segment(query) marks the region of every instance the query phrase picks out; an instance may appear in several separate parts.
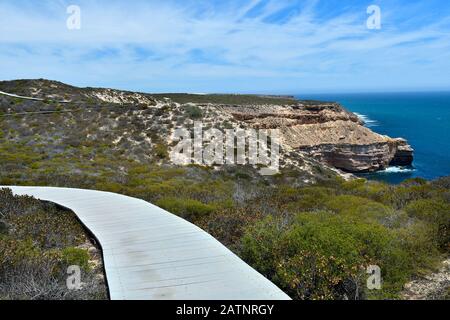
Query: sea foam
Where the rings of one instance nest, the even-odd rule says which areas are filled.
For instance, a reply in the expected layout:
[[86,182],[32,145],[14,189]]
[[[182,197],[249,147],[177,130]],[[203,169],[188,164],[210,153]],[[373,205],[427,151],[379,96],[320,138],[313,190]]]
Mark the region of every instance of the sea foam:
[[356,114],[358,118],[364,122],[366,127],[375,127],[379,125],[378,121],[370,119],[367,115],[362,114],[354,112],[355,116]]
[[382,173],[407,173],[414,172],[416,169],[409,167],[391,166],[393,167],[389,167],[384,170],[380,171]]

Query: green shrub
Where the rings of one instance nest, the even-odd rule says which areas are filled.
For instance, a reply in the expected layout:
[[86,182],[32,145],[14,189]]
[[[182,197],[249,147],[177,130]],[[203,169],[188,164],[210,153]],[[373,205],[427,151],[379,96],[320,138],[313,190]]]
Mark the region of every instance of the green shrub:
[[193,105],[188,105],[185,107],[185,111],[189,118],[194,120],[197,119],[201,119],[203,115],[202,109],[197,106]]
[[339,196],[333,197],[328,200],[325,200],[324,207],[342,215],[352,216],[364,220],[369,220],[381,222],[386,225],[393,225],[399,217],[394,217],[395,211],[388,207],[378,202],[362,197],[350,195],[341,195]]
[[97,182],[95,186],[95,190],[106,191],[116,193],[121,193],[124,189],[122,185],[122,184],[114,182]]
[[440,256],[434,233],[434,228],[429,224],[420,221],[415,223],[410,223],[407,227],[403,227],[396,230],[397,237],[401,242],[401,247],[411,258],[411,269],[414,273],[423,274],[434,268],[438,263]]
[[276,279],[279,283],[283,284],[283,288],[291,294],[295,299],[322,299],[336,299],[336,287],[345,280],[340,274],[346,275],[351,273],[351,270],[347,270],[346,265],[341,262],[336,262],[335,258],[324,256],[319,252],[305,251],[301,250],[292,257],[282,259],[277,268]]
[[275,274],[276,270],[277,261],[279,257],[279,241],[284,231],[283,225],[276,219],[269,215],[266,219],[248,228],[241,240],[241,245],[240,254],[242,258],[248,262],[255,268],[264,275],[269,278],[273,278]]
[[301,212],[318,210],[325,209],[325,204],[326,202],[334,192],[332,189],[321,187],[306,187],[296,190],[296,197],[295,201],[289,204],[288,207],[289,211],[294,212]]
[[[104,299],[106,291],[104,285],[94,278],[98,271],[89,269],[89,256],[86,250],[74,247],[86,243],[86,234],[72,212],[60,209],[53,205],[39,201],[31,197],[21,196],[14,196],[10,189],[0,189],[0,221],[6,225],[7,232],[0,232],[0,299],[39,299],[51,300],[68,299]],[[68,290],[66,284],[67,275],[66,270],[69,265],[78,265],[85,270],[82,281],[89,285],[80,290],[74,291]]]
[[157,201],[157,205],[166,210],[170,212],[181,216],[185,218],[192,219],[207,215],[213,212],[215,209],[214,205],[205,204],[199,201],[191,199],[184,199],[172,197],[166,197]]
[[341,184],[341,188],[346,191],[358,190],[364,187],[366,183],[366,180],[364,179],[353,179],[355,180],[346,181]]
[[415,183],[411,185],[401,185],[391,189],[389,193],[385,197],[383,200],[384,203],[392,206],[397,209],[401,209],[405,206],[410,202],[416,200],[432,197],[435,191],[430,184],[419,184]]
[[419,199],[421,200],[416,200],[408,204],[405,208],[405,210],[409,216],[419,219],[428,223],[432,226],[435,236],[435,240],[439,247],[446,250],[450,250],[450,204],[440,199]]
[[248,229],[242,240],[241,248],[241,254],[244,259],[287,291],[293,298],[304,299],[319,299],[342,298],[344,294],[348,297],[354,297],[358,290],[360,295],[364,295],[364,287],[360,285],[365,280],[364,275],[365,269],[368,265],[375,264],[381,266],[384,283],[384,294],[387,296],[400,290],[411,274],[411,259],[406,251],[401,248],[400,242],[396,238],[396,233],[376,223],[370,223],[336,215],[328,212],[321,212],[312,214],[299,214],[291,225],[285,229],[281,227],[282,222],[270,218]]
[[68,266],[72,265],[76,265],[83,269],[87,271],[90,269],[89,262],[89,255],[87,251],[88,250],[72,247],[67,247],[69,248],[64,248],[62,251],[62,258],[63,262],[67,264]]
[[158,158],[161,159],[167,159],[169,154],[168,151],[167,145],[166,145],[162,143],[158,143],[154,146],[153,150]]
[[25,263],[34,263],[39,261],[43,257],[42,252],[33,242],[31,238],[24,240],[17,240],[6,237],[0,237],[0,270],[15,267],[20,264]]

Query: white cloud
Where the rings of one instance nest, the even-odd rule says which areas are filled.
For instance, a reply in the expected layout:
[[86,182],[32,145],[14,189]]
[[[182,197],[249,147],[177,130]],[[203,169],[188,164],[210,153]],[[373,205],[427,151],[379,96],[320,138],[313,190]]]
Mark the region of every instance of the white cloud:
[[[0,20],[0,67],[3,77],[12,78],[47,77],[82,85],[115,86],[153,91],[299,91],[303,88],[325,90],[335,83],[334,88],[344,90],[361,89],[365,86],[382,89],[395,84],[399,87],[418,84],[410,77],[422,75],[429,86],[450,86],[449,80],[445,80],[441,72],[450,69],[448,20],[442,19],[431,24],[405,30],[396,28],[394,21],[387,20],[380,32],[365,29],[365,7],[361,6],[362,11],[352,10],[322,21],[316,8],[317,1],[306,1],[301,9],[282,23],[268,23],[266,18],[293,5],[295,1],[265,1],[231,1],[215,4],[204,2],[199,9],[198,1],[148,1],[124,2],[81,1],[82,25],[81,31],[69,31],[66,27],[66,8],[69,3],[64,1],[45,1],[39,6],[22,6],[14,2],[0,2],[0,11],[5,18]],[[387,19],[396,15],[386,10],[383,15]],[[194,54],[202,54],[195,60]]]

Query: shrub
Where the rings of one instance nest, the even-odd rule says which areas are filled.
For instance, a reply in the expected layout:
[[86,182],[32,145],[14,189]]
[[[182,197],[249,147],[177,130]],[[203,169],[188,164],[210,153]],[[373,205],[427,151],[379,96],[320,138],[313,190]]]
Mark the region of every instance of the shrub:
[[275,274],[277,261],[280,254],[279,247],[279,241],[284,231],[283,225],[276,219],[269,215],[266,219],[250,227],[245,233],[241,241],[241,245],[240,254],[242,258],[248,262],[255,268],[264,275],[269,278],[273,278]]
[[383,200],[384,203],[392,206],[397,209],[401,209],[405,206],[410,202],[416,200],[432,197],[434,192],[433,187],[429,184],[419,184],[415,183],[412,185],[401,185],[391,189],[391,192],[387,194]]
[[[300,250],[298,253],[281,261],[277,268],[276,278],[279,282],[284,284],[284,289],[292,293],[294,298],[303,300],[308,299],[332,299],[336,297],[335,287],[341,283],[343,284],[345,279],[340,274],[349,274],[351,270],[346,270],[346,265],[343,263],[336,263],[334,257],[321,256],[320,252],[313,252]],[[357,287],[353,282],[350,287]],[[357,291],[353,288],[353,292]]]
[[197,106],[193,105],[188,105],[185,107],[185,111],[189,118],[194,120],[197,119],[201,119],[203,115],[202,109]]
[[114,182],[99,182],[95,184],[95,189],[98,190],[111,192],[115,193],[119,193],[123,192],[124,188],[123,188],[122,184]]
[[297,200],[289,204],[288,209],[293,212],[301,212],[318,210],[325,209],[325,204],[326,202],[334,192],[332,189],[321,187],[306,187],[300,189],[296,191],[296,196]]
[[20,264],[24,263],[33,262],[37,262],[43,257],[42,252],[33,242],[31,238],[24,240],[15,240],[5,237],[0,237],[0,269],[6,270],[8,268],[14,267]]
[[422,186],[427,184],[428,183],[427,180],[424,179],[419,177],[415,177],[417,178],[412,178],[404,180],[401,184],[403,186]]
[[242,257],[261,272],[287,291],[293,298],[304,299],[322,299],[350,297],[361,297],[365,294],[360,282],[364,280],[364,268],[372,263],[381,266],[384,282],[384,294],[389,295],[400,290],[404,282],[409,278],[411,270],[411,260],[406,251],[401,249],[400,243],[396,238],[396,233],[380,225],[334,215],[327,212],[317,212],[319,213],[299,214],[291,225],[287,227],[281,227],[282,221],[269,218],[258,224],[248,229],[242,240],[241,249]]
[[[95,277],[98,271],[89,269],[89,256],[86,250],[74,247],[86,243],[86,235],[83,229],[74,216],[72,212],[58,209],[55,205],[39,201],[31,197],[20,196],[14,196],[10,189],[1,189],[0,194],[0,222],[6,226],[6,232],[0,232],[0,299],[50,299],[54,300],[67,299],[104,299],[106,295],[106,287]],[[83,281],[86,285],[82,290],[70,291],[66,285],[67,274],[65,269],[70,265],[78,265],[85,270],[83,274]]]
[[443,177],[432,182],[432,185],[437,187],[440,188],[446,189],[450,189],[450,176],[446,177]]
[[162,143],[156,143],[153,150],[155,152],[156,156],[160,159],[167,159],[169,154],[168,152],[167,145],[166,145]]
[[163,208],[172,213],[174,213],[188,219],[192,219],[207,215],[211,213],[215,210],[215,207],[211,205],[203,203],[199,201],[191,199],[183,199],[172,197],[166,197],[157,201],[157,205]]
[[342,189],[347,191],[356,190],[360,189],[364,187],[366,183],[366,180],[364,179],[353,179],[355,180],[346,181],[341,184],[341,187]]
[[67,266],[74,265],[76,265],[83,269],[87,271],[90,269],[89,264],[89,255],[87,251],[88,250],[72,247],[67,247],[62,250],[62,258],[63,262],[67,264]]
[[426,223],[420,221],[415,223],[411,224],[406,227],[402,227],[395,231],[399,240],[400,238],[402,249],[407,252],[411,259],[411,271],[422,274],[434,268],[438,262],[440,255],[435,239],[433,227]]
[[405,210],[409,216],[419,219],[428,223],[432,226],[434,233],[436,243],[443,249],[449,250],[450,240],[450,204],[439,199],[419,199],[421,200],[416,200],[408,204],[405,208]]
[[221,243],[232,249],[236,249],[242,236],[247,228],[260,220],[262,216],[260,212],[255,212],[250,209],[240,208],[235,208],[219,209],[209,215],[201,218],[195,222],[203,229],[221,241]]
[[366,198],[350,195],[340,195],[324,201],[324,207],[342,215],[352,216],[358,219],[369,221],[376,221],[388,226],[395,226],[398,221],[403,218],[401,215],[396,215],[396,212],[387,206],[375,201]]

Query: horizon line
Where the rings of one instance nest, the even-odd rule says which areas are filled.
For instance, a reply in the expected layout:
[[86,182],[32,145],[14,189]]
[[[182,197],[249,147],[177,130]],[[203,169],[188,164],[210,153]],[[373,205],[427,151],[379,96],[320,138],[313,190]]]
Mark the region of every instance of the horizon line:
[[191,92],[182,90],[172,91],[156,91],[152,92],[147,89],[131,88],[120,88],[120,86],[115,87],[106,85],[101,85],[97,86],[76,84],[69,82],[58,80],[43,78],[17,78],[15,79],[6,79],[0,80],[0,82],[21,81],[37,81],[41,80],[58,82],[83,89],[87,88],[102,89],[108,89],[120,91],[125,91],[148,94],[150,95],[155,94],[180,94],[203,95],[257,95],[280,96],[290,96],[295,98],[302,95],[333,95],[356,94],[403,94],[426,93],[450,93],[450,88],[440,89],[435,88],[431,89],[401,89],[387,90],[385,91],[376,89],[372,91],[366,89],[359,91],[350,90],[334,91],[332,89],[329,91],[325,91],[307,90],[303,93],[288,93],[264,91],[256,92],[247,92],[231,91],[215,92],[201,91]]

